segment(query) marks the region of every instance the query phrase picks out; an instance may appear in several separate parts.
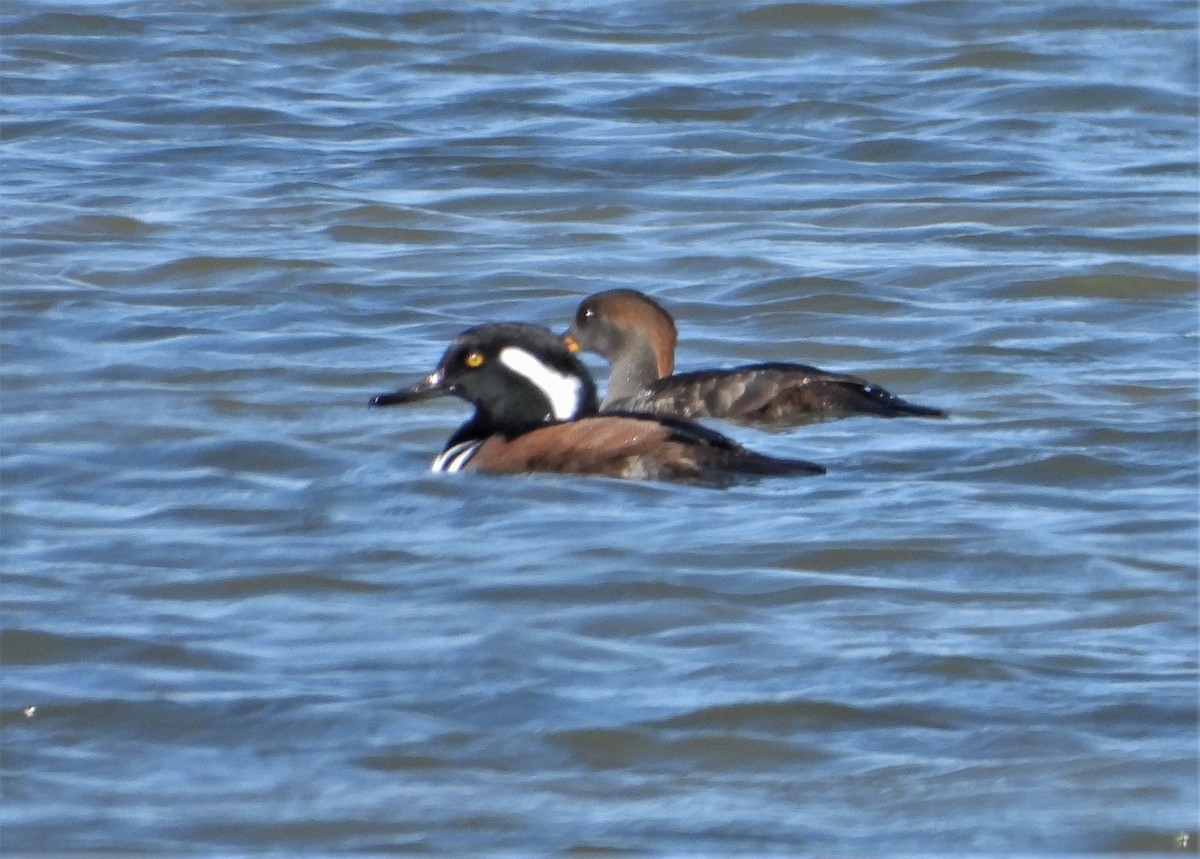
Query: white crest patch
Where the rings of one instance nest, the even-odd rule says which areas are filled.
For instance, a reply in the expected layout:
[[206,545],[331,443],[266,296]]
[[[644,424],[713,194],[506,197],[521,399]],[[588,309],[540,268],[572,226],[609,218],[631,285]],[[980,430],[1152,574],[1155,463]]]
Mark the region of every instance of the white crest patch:
[[452,473],[461,471],[483,444],[483,440],[476,439],[458,443],[447,449],[438,455],[431,464],[431,471]]
[[568,420],[576,416],[580,408],[584,382],[574,375],[561,372],[550,367],[526,350],[516,347],[506,347],[499,352],[499,360],[510,369],[527,379],[545,394],[551,405],[553,417],[559,420]]

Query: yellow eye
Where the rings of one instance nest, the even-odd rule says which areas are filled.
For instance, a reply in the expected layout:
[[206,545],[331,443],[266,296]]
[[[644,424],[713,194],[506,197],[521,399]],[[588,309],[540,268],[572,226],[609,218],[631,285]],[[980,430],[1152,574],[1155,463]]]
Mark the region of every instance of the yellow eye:
[[480,366],[484,363],[484,356],[479,352],[471,352],[465,358],[464,363],[471,368],[476,368]]

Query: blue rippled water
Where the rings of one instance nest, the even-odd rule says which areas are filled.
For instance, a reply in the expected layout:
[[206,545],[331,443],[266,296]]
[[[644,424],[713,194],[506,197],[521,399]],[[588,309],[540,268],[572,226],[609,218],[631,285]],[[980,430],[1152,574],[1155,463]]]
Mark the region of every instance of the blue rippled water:
[[[1197,828],[1197,26],[1190,2],[588,3],[196,3],[5,3],[0,10],[3,67],[2,428],[2,849],[6,852],[787,854],[1195,852]],[[616,286],[644,290],[678,317],[681,370],[786,359],[859,374],[953,414],[949,421],[851,419],[771,433],[713,423],[753,449],[825,463],[828,476],[710,488],[540,476],[431,475],[427,464],[468,411],[453,400],[376,412],[366,398],[427,373],[455,333],[478,322],[511,318],[563,328],[583,295]]]

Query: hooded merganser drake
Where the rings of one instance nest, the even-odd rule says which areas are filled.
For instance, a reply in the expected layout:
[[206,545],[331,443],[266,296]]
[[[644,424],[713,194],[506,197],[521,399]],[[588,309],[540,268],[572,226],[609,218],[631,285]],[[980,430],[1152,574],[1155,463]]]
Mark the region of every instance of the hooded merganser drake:
[[492,323],[468,329],[453,341],[434,371],[413,386],[371,398],[374,406],[410,403],[451,393],[475,405],[475,414],[453,434],[430,468],[435,471],[475,470],[494,473],[555,472],[628,478],[720,482],[739,476],[824,474],[825,468],[805,461],[775,458],[752,452],[718,433],[690,422],[639,414],[598,414],[595,385],[582,363],[554,333],[540,327],[518,323]]
[[580,303],[570,329],[563,337],[569,348],[598,352],[609,361],[611,369],[602,411],[634,411],[679,418],[721,418],[748,424],[783,426],[862,414],[884,417],[947,417],[944,411],[911,403],[864,379],[794,363],[763,363],[722,370],[705,370],[672,375],[677,334],[673,319],[658,303],[636,290],[618,289],[593,294]]

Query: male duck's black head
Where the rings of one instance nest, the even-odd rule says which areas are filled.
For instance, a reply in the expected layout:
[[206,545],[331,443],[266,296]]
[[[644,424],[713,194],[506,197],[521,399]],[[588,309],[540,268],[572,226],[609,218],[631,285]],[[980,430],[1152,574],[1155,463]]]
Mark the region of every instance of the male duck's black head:
[[512,436],[549,423],[574,420],[597,412],[596,386],[580,361],[571,353],[561,339],[545,328],[519,323],[491,323],[468,329],[453,341],[434,371],[411,387],[373,397],[370,404],[380,406],[406,403],[451,394],[476,405],[477,415],[468,425],[477,436],[495,433]]

